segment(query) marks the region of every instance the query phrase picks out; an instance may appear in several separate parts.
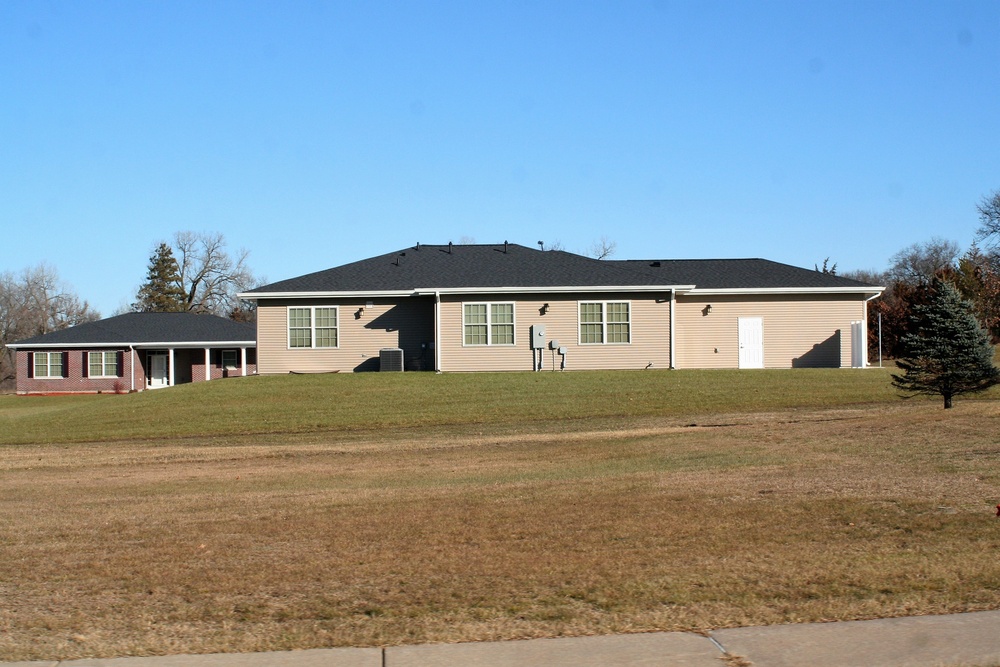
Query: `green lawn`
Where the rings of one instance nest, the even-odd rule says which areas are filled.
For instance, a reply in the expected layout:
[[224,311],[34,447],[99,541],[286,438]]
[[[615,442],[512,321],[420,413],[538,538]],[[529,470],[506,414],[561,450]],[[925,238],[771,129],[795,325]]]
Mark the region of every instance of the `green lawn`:
[[626,418],[709,414],[894,402],[900,399],[891,386],[888,370],[800,369],[752,371],[692,371],[433,374],[429,373],[294,375],[230,379],[125,395],[46,397],[0,396],[0,444],[58,443],[197,436],[241,436],[255,434],[382,429],[403,427],[469,424],[525,425],[534,421]]

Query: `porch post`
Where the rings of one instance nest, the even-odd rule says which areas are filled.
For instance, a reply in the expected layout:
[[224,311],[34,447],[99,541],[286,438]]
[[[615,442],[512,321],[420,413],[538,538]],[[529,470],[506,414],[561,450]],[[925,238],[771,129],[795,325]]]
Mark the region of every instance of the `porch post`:
[[174,348],[170,347],[168,350],[168,386],[175,386],[175,361]]
[[240,347],[240,355],[241,376],[246,376],[246,347]]
[[211,381],[211,367],[210,363],[211,359],[210,348],[206,347],[204,350],[205,356],[204,355],[205,369],[205,381]]

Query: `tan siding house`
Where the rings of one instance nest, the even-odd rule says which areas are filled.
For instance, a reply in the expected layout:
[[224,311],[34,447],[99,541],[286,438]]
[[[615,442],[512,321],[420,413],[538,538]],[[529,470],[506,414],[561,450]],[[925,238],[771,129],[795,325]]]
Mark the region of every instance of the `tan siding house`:
[[[441,348],[440,371],[497,371],[532,370],[539,353],[531,348],[530,331],[531,326],[544,326],[547,345],[540,353],[543,369],[569,369],[578,370],[670,368],[669,332],[670,328],[669,303],[643,293],[620,293],[604,294],[582,293],[578,295],[515,295],[493,298],[491,302],[455,296],[441,297]],[[464,304],[499,303],[513,305],[515,323],[513,344],[470,344],[465,342],[463,320]],[[579,303],[628,303],[630,311],[628,342],[589,343],[580,341]],[[565,348],[565,353],[560,353],[558,348]],[[552,341],[558,343],[553,350]]]
[[261,374],[348,372],[380,369],[380,351],[389,347],[403,350],[406,370],[436,370],[441,372],[620,369],[846,367],[865,364],[865,356],[853,354],[863,338],[867,301],[878,296],[883,288],[766,260],[702,260],[600,261],[561,251],[545,251],[506,243],[493,245],[417,246],[261,287],[240,296],[258,303],[258,369]]
[[790,295],[753,295],[679,296],[676,308],[677,332],[675,368],[737,368],[739,364],[739,318],[757,317],[762,319],[763,335],[762,343],[764,367],[771,368],[816,367],[849,367],[851,363],[851,322],[866,320],[865,302],[846,294],[823,296],[794,294]]
[[[258,342],[270,351],[257,363],[260,374],[344,372],[379,370],[379,351],[385,348],[402,348],[407,370],[433,370],[433,322],[434,300],[424,297],[393,302],[385,299],[366,299],[362,298],[293,300],[281,299],[260,302],[257,309]],[[335,345],[328,347],[292,347],[289,340],[289,308],[333,308],[337,313],[337,339]]]

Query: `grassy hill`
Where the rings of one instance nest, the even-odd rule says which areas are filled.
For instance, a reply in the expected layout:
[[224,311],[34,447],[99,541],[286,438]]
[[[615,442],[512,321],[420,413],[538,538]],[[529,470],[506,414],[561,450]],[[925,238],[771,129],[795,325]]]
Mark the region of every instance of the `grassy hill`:
[[936,399],[899,400],[884,370],[473,374],[469,375],[385,374],[242,378],[122,396],[2,397],[0,413],[0,660],[32,660],[487,640],[867,618],[1000,608],[1000,522],[992,509],[1000,500],[1000,395],[995,391],[944,411]]
[[0,444],[81,442],[173,437],[224,436],[322,431],[359,430],[458,424],[525,424],[536,421],[676,416],[892,402],[899,401],[885,370],[803,370],[754,371],[718,371],[430,374],[426,373],[297,375],[243,378],[178,386],[170,389],[121,395],[46,397],[0,396]]

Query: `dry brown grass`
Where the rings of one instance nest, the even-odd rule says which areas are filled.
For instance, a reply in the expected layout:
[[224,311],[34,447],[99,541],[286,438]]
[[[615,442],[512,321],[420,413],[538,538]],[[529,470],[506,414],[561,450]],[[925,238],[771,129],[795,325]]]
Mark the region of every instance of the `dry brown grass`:
[[658,419],[532,424],[530,433],[511,426],[404,429],[394,433],[343,433],[131,443],[7,447],[0,454],[0,659],[21,660],[459,641],[719,627],[950,612],[1000,608],[1000,523],[991,510],[1000,499],[1000,405],[995,401],[963,401],[947,412],[929,403],[720,416],[697,423]]

